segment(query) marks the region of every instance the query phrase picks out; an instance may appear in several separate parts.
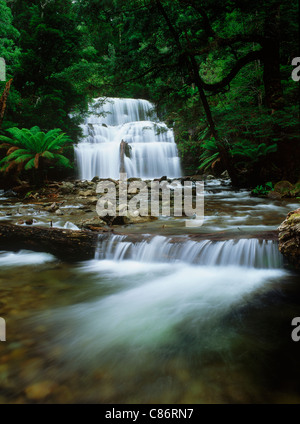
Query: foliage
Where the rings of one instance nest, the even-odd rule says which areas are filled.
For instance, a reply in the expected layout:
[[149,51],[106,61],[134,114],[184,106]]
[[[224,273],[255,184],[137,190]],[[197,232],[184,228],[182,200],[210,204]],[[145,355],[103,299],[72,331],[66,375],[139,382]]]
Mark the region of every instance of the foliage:
[[11,10],[7,5],[7,2],[3,0],[0,0],[0,57],[4,58],[7,64],[7,71],[10,76],[18,64],[20,57],[20,48],[16,45],[16,41],[20,34],[18,30],[13,26],[13,18]]
[[71,142],[70,138],[59,129],[53,129],[46,133],[42,131],[36,126],[29,130],[27,129],[11,128],[7,130],[11,137],[4,136],[0,136],[1,143],[0,148],[7,149],[6,156],[0,162],[0,170],[6,173],[10,171],[20,174],[23,169],[26,171],[35,170],[44,171],[44,167],[54,162],[57,166],[66,167],[70,167],[70,161],[62,154],[64,147]]
[[264,185],[259,185],[252,190],[252,194],[257,195],[263,195],[263,196],[268,194],[269,192],[274,190],[274,188],[272,182],[268,182],[263,186]]
[[104,96],[146,98],[156,103],[160,118],[173,127],[186,172],[202,172],[219,160],[234,172],[244,176],[243,183],[254,186],[253,177],[263,181],[285,178],[296,181],[300,171],[299,152],[299,90],[291,78],[291,59],[298,55],[296,41],[298,35],[298,2],[294,0],[268,0],[264,2],[233,0],[209,0],[202,2],[195,0],[113,0],[60,0],[54,1],[34,0],[29,3],[24,0],[0,1],[0,19],[5,22],[4,43],[0,44],[0,54],[9,61],[9,75],[14,77],[3,128],[15,126],[28,128],[37,125],[45,131],[59,127],[76,141],[80,134],[79,125],[87,110],[87,103],[90,98]]

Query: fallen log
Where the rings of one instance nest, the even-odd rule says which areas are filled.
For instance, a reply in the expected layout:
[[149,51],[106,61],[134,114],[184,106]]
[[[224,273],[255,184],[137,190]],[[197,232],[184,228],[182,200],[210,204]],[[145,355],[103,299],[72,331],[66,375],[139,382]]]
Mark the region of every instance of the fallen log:
[[61,259],[75,261],[93,258],[98,239],[98,234],[90,231],[78,231],[63,229],[25,226],[27,227],[8,224],[0,224],[0,250],[21,250],[23,249],[50,253]]
[[[105,240],[113,235],[123,235],[128,242],[136,243],[152,239],[156,234],[151,235],[135,234],[122,234],[118,232],[97,231],[97,232],[86,230],[76,231],[68,229],[49,228],[34,226],[21,226],[10,224],[0,224],[0,250],[8,250],[17,251],[23,249],[50,253],[63,260],[72,261],[80,261],[94,258],[96,249],[100,239]],[[220,241],[246,239],[253,238],[261,240],[277,240],[277,231],[272,231],[257,233],[246,233],[228,232],[224,231],[215,233],[203,233],[180,236],[165,236],[172,243],[182,243],[188,240],[200,241],[203,240]]]

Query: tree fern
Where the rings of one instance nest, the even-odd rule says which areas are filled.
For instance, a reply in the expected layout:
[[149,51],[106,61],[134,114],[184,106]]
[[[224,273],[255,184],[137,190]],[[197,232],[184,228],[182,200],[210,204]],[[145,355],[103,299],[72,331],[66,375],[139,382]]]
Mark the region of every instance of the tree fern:
[[5,172],[17,168],[13,165],[23,165],[17,167],[19,173],[23,169],[26,171],[34,168],[38,170],[44,166],[44,162],[48,163],[53,162],[62,167],[71,167],[70,162],[63,154],[63,148],[72,141],[69,137],[59,129],[54,129],[45,133],[36,126],[29,129],[20,129],[15,127],[7,130],[11,137],[4,136],[0,136],[0,148],[8,149],[6,155],[0,162],[0,171]]

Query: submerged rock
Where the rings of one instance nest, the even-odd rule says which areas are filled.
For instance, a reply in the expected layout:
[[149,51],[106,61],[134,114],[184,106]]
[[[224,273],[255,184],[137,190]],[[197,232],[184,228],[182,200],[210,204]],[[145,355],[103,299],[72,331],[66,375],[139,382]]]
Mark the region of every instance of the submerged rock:
[[289,213],[286,218],[283,222],[278,229],[279,233],[279,249],[280,251],[296,269],[300,269],[300,207],[298,209]]

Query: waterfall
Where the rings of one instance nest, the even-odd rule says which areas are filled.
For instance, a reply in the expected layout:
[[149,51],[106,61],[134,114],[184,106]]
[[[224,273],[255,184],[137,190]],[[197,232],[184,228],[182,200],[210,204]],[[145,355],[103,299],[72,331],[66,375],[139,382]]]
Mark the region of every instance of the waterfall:
[[145,100],[139,99],[97,98],[91,107],[91,113],[82,126],[84,138],[75,148],[75,153],[80,179],[90,180],[94,177],[119,179],[120,169],[120,144],[123,139],[130,145],[130,155],[125,157],[125,170],[128,177],[139,177],[145,179],[157,178],[165,175],[171,178],[181,177],[180,161],[172,130],[163,123],[159,121],[151,103]]
[[126,260],[132,260],[140,262],[181,262],[198,265],[217,266],[234,266],[251,267],[265,269],[281,268],[284,264],[276,242],[269,240],[247,239],[220,241],[212,241],[208,240],[196,241],[190,240],[175,242],[170,238],[162,236],[156,236],[151,239],[135,243],[128,241],[126,236],[113,235],[106,239],[99,239],[99,243],[95,255],[95,259],[102,260],[104,259],[117,261]]

